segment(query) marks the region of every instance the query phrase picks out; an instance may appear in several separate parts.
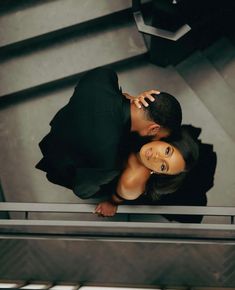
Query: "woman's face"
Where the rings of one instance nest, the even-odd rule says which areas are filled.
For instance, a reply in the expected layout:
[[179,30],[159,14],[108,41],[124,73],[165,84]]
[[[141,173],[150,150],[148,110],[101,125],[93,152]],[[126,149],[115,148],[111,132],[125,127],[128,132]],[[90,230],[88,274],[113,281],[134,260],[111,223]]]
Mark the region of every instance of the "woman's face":
[[181,172],[185,169],[185,162],[179,150],[168,143],[161,141],[154,141],[143,145],[139,153],[141,161],[143,165],[157,173],[172,175],[177,174]]

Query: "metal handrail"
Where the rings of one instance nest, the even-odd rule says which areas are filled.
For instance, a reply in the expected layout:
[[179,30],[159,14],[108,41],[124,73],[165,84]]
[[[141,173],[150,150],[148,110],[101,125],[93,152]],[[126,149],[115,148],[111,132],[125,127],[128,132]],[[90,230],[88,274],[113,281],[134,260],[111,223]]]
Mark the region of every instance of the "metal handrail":
[[[117,212],[119,214],[156,214],[189,215],[197,215],[220,216],[235,216],[235,207],[205,206],[172,206],[150,205],[120,205]],[[96,204],[87,204],[65,203],[32,203],[10,202],[2,202],[0,205],[0,211],[21,212],[45,212],[68,213],[90,213],[94,212]]]
[[182,25],[178,30],[174,32],[162,29],[148,25],[146,25],[144,21],[143,16],[141,9],[140,0],[133,0],[132,3],[133,14],[137,27],[139,31],[146,34],[155,36],[173,41],[177,41],[181,38],[191,30],[191,27],[187,24]]
[[[26,203],[4,202],[0,204],[0,211],[15,212],[23,212],[27,214],[21,218],[0,219],[0,239],[5,238],[27,239],[36,238],[46,238],[65,239],[69,238],[84,239],[82,238],[107,240],[112,239],[116,240],[123,239],[150,239],[166,239],[182,241],[199,240],[204,241],[235,242],[235,225],[232,220],[235,215],[235,207],[214,207],[192,206],[126,205],[119,206],[117,214],[137,215],[143,215],[143,219],[133,220],[128,220],[120,221],[113,219],[88,220],[84,219],[78,221],[76,216],[68,220],[63,217],[40,217],[33,215],[28,218],[27,213],[42,213],[93,213],[95,208],[95,204],[41,203]],[[176,215],[195,215],[220,216],[231,217],[231,223],[227,222],[223,223],[196,223],[190,222],[184,223],[164,222],[160,219],[149,221],[145,219],[146,214],[159,215],[159,214]]]
[[11,219],[9,220],[0,220],[0,226],[29,226],[52,227],[56,227],[60,226],[66,228],[72,228],[70,227],[78,228],[82,228],[86,229],[90,227],[99,229],[100,228],[107,228],[111,229],[118,228],[133,229],[131,228],[140,229],[186,229],[215,230],[235,230],[235,224],[199,224],[177,223],[172,223],[150,222],[134,222],[104,221],[86,221],[64,220],[38,220],[34,219],[30,220],[16,219]]

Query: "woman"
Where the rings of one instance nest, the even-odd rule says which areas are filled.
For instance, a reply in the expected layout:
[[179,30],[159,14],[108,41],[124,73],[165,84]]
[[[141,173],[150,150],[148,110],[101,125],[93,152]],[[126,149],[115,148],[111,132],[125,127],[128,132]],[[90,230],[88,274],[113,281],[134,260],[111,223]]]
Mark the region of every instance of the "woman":
[[120,204],[125,200],[135,200],[145,193],[153,200],[159,199],[162,194],[172,193],[179,188],[186,174],[194,165],[198,157],[198,147],[196,143],[189,134],[185,130],[181,130],[181,133],[179,137],[176,141],[153,141],[143,145],[137,153],[131,153],[129,157],[125,168],[121,175],[117,185],[116,192],[112,197],[110,201],[100,203],[96,208],[96,213],[105,216],[111,216],[115,214],[118,206]]

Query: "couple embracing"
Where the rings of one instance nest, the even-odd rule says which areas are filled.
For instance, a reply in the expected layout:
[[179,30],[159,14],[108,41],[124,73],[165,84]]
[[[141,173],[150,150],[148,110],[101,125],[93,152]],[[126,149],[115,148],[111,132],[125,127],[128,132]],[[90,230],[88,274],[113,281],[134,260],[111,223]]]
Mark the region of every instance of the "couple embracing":
[[79,197],[85,199],[105,195],[106,199],[98,204],[95,210],[97,214],[104,216],[113,216],[117,210],[117,206],[127,200],[136,200],[144,195],[154,202],[162,196],[176,191],[181,185],[185,177],[195,164],[198,157],[198,145],[187,132],[181,128],[182,114],[181,107],[176,98],[167,93],[154,90],[147,91],[135,96],[131,96],[120,89],[117,75],[113,70],[105,68],[96,68],[82,76],[69,101],[55,116],[50,123],[51,129],[39,144],[43,157],[35,167],[46,172],[47,180],[70,189]]

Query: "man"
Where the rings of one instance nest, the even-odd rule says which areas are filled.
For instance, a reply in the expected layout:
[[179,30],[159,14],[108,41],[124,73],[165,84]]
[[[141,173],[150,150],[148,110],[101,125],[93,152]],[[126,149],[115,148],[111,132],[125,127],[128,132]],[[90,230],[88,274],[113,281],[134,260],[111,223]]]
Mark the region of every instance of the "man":
[[[105,186],[118,177],[123,167],[123,162],[127,157],[130,151],[129,142],[131,132],[136,132],[141,136],[151,136],[157,140],[168,136],[179,128],[182,120],[182,114],[180,105],[176,99],[171,95],[153,90],[142,94],[134,102],[132,96],[122,93],[119,88],[117,74],[110,69],[104,68],[97,68],[84,75],[80,80],[68,104],[57,113],[51,122],[51,130],[48,135],[43,138],[39,145],[44,156],[35,167],[46,172],[48,180],[52,182],[66,187],[72,190],[81,198],[89,198],[100,191],[105,190]],[[152,102],[146,103],[145,98],[149,98]],[[150,92],[156,94],[150,96]]]

